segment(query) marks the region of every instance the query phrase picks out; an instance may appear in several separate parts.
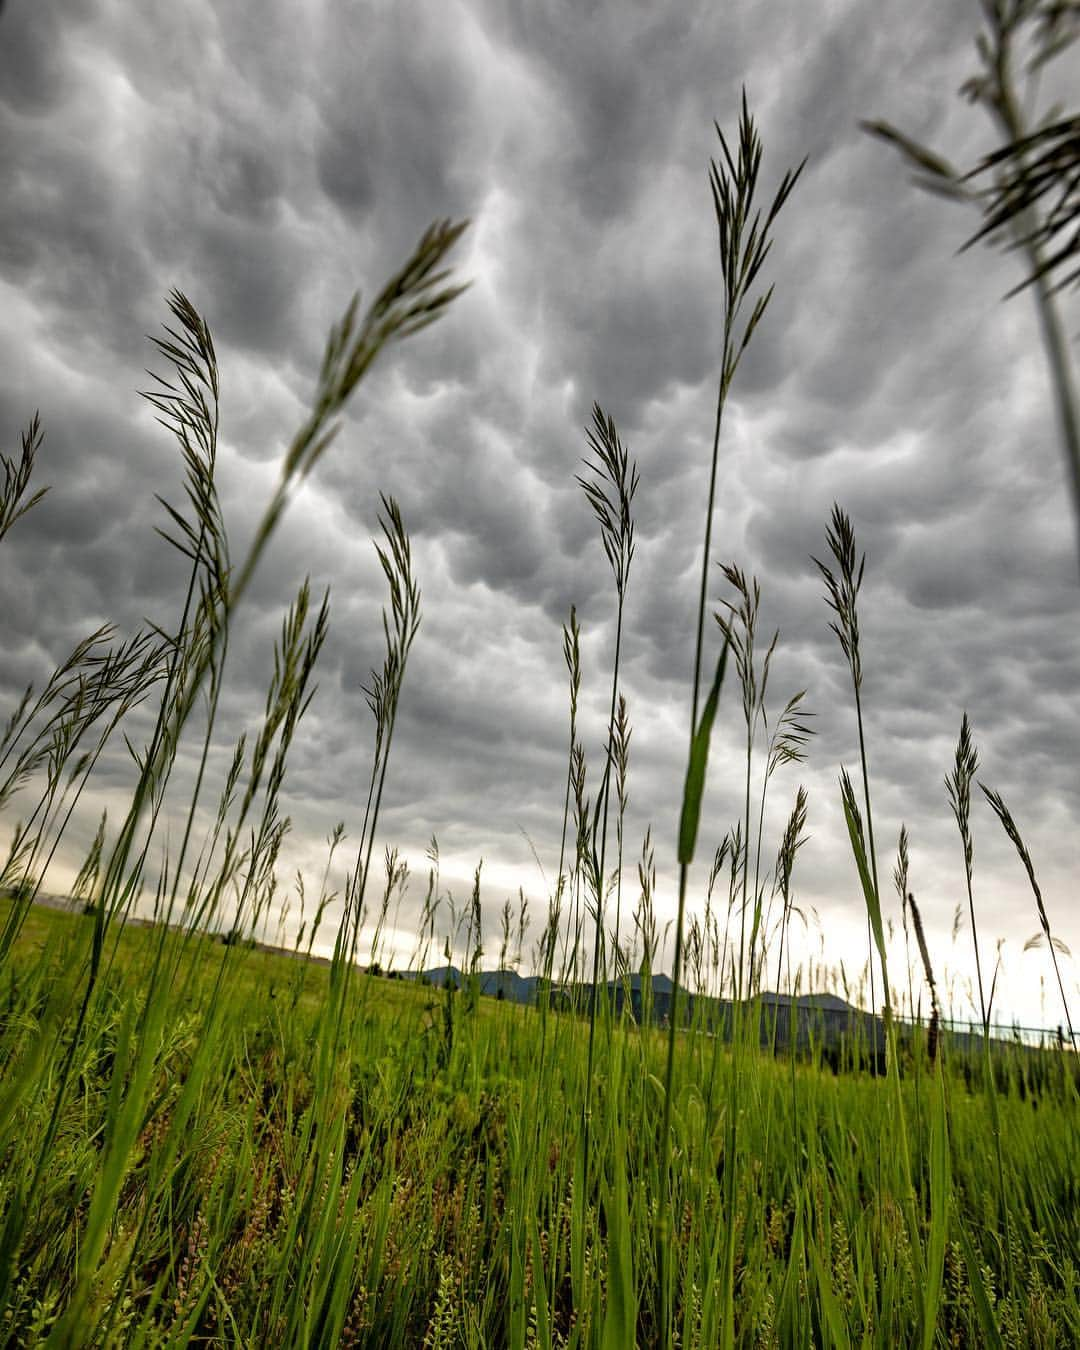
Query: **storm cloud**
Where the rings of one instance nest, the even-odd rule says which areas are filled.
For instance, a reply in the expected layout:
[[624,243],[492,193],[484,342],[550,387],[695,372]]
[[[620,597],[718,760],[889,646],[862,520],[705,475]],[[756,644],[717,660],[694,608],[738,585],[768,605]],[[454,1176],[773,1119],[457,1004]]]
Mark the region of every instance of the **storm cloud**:
[[[317,877],[334,823],[359,833],[373,740],[362,687],[381,658],[383,579],[372,547],[381,491],[400,501],[423,593],[424,618],[408,669],[378,842],[400,847],[415,872],[402,929],[419,903],[429,838],[440,841],[444,885],[463,892],[481,858],[488,916],[522,886],[539,920],[558,866],[569,730],[562,629],[574,604],[583,629],[583,729],[593,785],[601,762],[616,614],[614,591],[595,522],[577,482],[594,401],[612,416],[641,473],[623,649],[624,688],[633,722],[626,886],[647,824],[653,827],[664,919],[674,914],[674,844],[687,741],[694,623],[724,309],[707,166],[736,128],[743,86],[764,140],[763,192],[807,156],[766,267],[775,296],[737,374],[722,429],[709,614],[732,596],[717,563],[734,562],[761,581],[763,642],[781,630],[769,682],[774,713],[799,689],[815,716],[808,763],[786,767],[771,783],[763,856],[769,868],[799,781],[809,789],[809,835],[794,876],[798,902],[811,919],[801,950],[850,971],[865,961],[864,913],[839,804],[837,775],[859,755],[850,683],[816,567],[834,501],[849,513],[868,563],[860,599],[866,732],[882,876],[887,880],[901,822],[912,835],[912,884],[961,1017],[970,1015],[970,934],[953,919],[964,892],[962,851],[943,789],[964,710],[972,717],[983,777],[1009,801],[1033,857],[1056,933],[1076,949],[1080,634],[1075,535],[1035,311],[1028,295],[1001,300],[1021,276],[1015,258],[962,246],[975,220],[913,188],[895,155],[859,130],[860,118],[886,118],[966,164],[993,144],[991,132],[955,92],[973,65],[978,5],[741,2],[728,5],[326,2],[50,7],[12,0],[0,18],[0,446],[10,455],[35,408],[46,430],[37,476],[53,489],[6,539],[0,577],[0,713],[98,622],[126,633],[179,612],[184,568],[154,530],[183,489],[178,451],[140,396],[174,286],[207,318],[218,349],[222,394],[219,488],[239,558],[311,397],[326,334],[356,290],[369,300],[434,218],[470,219],[454,268],[471,286],[437,325],[383,356],[348,408],[342,433],[287,513],[238,619],[219,745],[259,720],[280,618],[304,577],[331,591],[331,633],[286,783],[291,865]],[[982,944],[1006,939],[999,1011],[1033,1024],[1058,1021],[1045,952],[1022,950],[1039,921],[1020,861],[984,802],[975,802],[976,886]],[[742,722],[729,686],[714,740],[698,868],[742,812]],[[104,802],[132,770],[118,751],[78,820],[47,889],[61,889],[78,865]],[[1061,300],[1075,333],[1075,292]]]

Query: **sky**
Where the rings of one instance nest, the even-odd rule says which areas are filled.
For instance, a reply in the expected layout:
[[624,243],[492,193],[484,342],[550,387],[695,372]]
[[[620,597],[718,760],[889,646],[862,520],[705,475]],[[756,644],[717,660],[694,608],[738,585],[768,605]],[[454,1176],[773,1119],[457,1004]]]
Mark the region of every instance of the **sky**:
[[[972,1016],[972,960],[961,845],[944,790],[965,709],[980,753],[979,779],[1003,794],[1030,849],[1054,934],[1078,952],[1080,586],[1063,457],[1032,298],[1002,298],[1023,276],[1018,260],[982,247],[958,254],[978,218],[916,188],[893,150],[859,130],[859,119],[884,118],[966,167],[996,143],[984,114],[957,95],[974,68],[977,3],[738,0],[731,4],[284,2],[48,5],[11,0],[0,20],[0,448],[10,456],[36,408],[45,431],[35,479],[52,490],[6,537],[0,570],[0,714],[101,621],[125,634],[179,615],[186,571],[155,531],[167,521],[155,494],[180,504],[183,472],[177,447],[138,392],[167,369],[146,338],[161,334],[175,286],[207,319],[222,379],[218,479],[234,559],[241,558],[310,401],[326,335],[355,291],[370,300],[434,219],[471,221],[451,261],[470,286],[436,325],[384,354],[351,400],[339,437],[290,507],[237,617],[213,770],[221,780],[238,733],[257,730],[282,616],[304,578],[330,591],[331,629],[286,781],[282,895],[298,867],[317,890],[331,829],[346,827],[330,884],[341,885],[361,824],[374,736],[362,688],[380,661],[385,585],[373,547],[381,491],[401,504],[423,598],[423,621],[409,661],[376,847],[397,846],[413,874],[390,939],[407,958],[435,835],[443,890],[463,901],[479,861],[489,949],[495,954],[498,910],[522,888],[534,920],[525,969],[557,874],[567,756],[568,698],[562,631],[574,604],[582,629],[582,737],[595,793],[610,689],[616,595],[596,524],[578,483],[594,402],[612,417],[640,475],[622,654],[622,684],[632,721],[625,889],[632,907],[642,836],[652,826],[661,923],[675,915],[675,842],[687,747],[694,630],[724,307],[708,163],[735,132],[743,86],[763,141],[762,198],[805,156],[806,168],[777,222],[764,278],[776,291],[731,388],[721,437],[705,658],[715,663],[728,562],[760,580],[759,642],[780,631],[768,685],[772,715],[799,689],[814,717],[807,762],[781,768],[769,784],[762,856],[769,871],[799,783],[808,789],[808,835],[794,871],[794,949],[857,979],[867,956],[865,911],[839,805],[838,773],[859,768],[852,688],[816,567],[834,501],[849,514],[867,567],[859,599],[865,730],[886,916],[895,924],[893,984],[904,985],[899,902],[889,882],[901,823],[936,973],[956,1017]],[[1036,1026],[1063,1020],[1047,951],[1023,949],[1040,924],[1016,851],[977,789],[973,807],[975,911],[988,970],[1003,939],[995,1012]],[[712,851],[742,813],[744,727],[734,680],[721,695],[689,905],[699,913]],[[134,770],[119,744],[86,793],[45,888],[64,889],[105,806],[116,821]],[[1061,956],[1066,988],[1079,1008],[1076,959]],[[1075,358],[1076,291],[1061,300]]]

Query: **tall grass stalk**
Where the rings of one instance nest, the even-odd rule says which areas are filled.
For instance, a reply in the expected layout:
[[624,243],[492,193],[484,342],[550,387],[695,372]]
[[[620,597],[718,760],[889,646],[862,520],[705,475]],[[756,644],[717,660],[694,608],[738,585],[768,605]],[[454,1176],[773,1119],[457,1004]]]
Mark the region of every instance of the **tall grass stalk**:
[[625,819],[629,804],[628,781],[630,746],[632,731],[625,697],[620,693],[614,727],[613,750],[617,797],[615,895],[616,904],[615,925],[611,935],[612,947],[617,965],[613,973],[617,976],[625,964],[622,959],[621,936],[621,921],[625,828]]
[[[740,1002],[752,989],[755,945],[760,924],[761,900],[758,875],[755,867],[753,896],[749,896],[751,829],[751,791],[753,746],[758,722],[764,715],[764,706],[771,660],[779,635],[778,629],[770,643],[761,668],[760,680],[754,661],[757,617],[760,605],[760,587],[755,577],[751,585],[736,564],[723,565],[724,575],[737,592],[738,603],[725,602],[730,614],[715,616],[734,658],[741,691],[745,738],[745,759],[742,886],[738,980],[735,996]],[[747,913],[752,904],[752,920],[748,961],[746,935]],[[759,834],[758,862],[760,859],[760,838]]]
[[[735,563],[723,566],[724,575],[737,592],[737,602],[724,601],[728,614],[715,616],[734,654],[742,697],[745,738],[745,783],[743,833],[742,897],[740,923],[739,981],[735,996],[739,999],[760,989],[760,973],[765,951],[759,954],[758,943],[769,920],[763,913],[763,886],[761,868],[765,810],[770,782],[781,765],[805,762],[805,746],[813,732],[805,719],[814,715],[801,707],[806,691],[800,691],[789,699],[770,734],[767,701],[768,681],[772,659],[780,634],[776,629],[758,673],[754,662],[756,626],[760,602],[760,587],[755,576],[750,582]],[[751,794],[753,750],[759,722],[768,739],[757,813],[755,855],[752,896],[749,890],[749,853],[751,834]],[[746,910],[751,909],[750,943],[746,941]]]
[[[803,165],[785,173],[764,218],[754,204],[763,149],[743,91],[737,148],[734,156],[717,124],[723,159],[711,162],[710,183],[718,230],[722,278],[723,334],[706,513],[693,668],[688,765],[679,827],[679,884],[672,980],[673,984],[661,1131],[661,1178],[668,1178],[671,1152],[671,1115],[688,874],[695,850],[710,737],[729,644],[724,647],[700,720],[698,714],[704,652],[704,628],[719,461],[719,443],[725,405],[742,354],[766,310],[773,289],[758,294],[744,321],[744,310],[772,245],[770,230],[796,183]],[[661,1336],[666,1347],[672,1338],[669,1244],[671,1222],[667,1197],[659,1204],[656,1231]],[[724,1272],[723,1345],[732,1345],[734,1335],[731,1251]]]
[[[609,716],[606,731],[605,763],[588,850],[590,883],[595,906],[594,931],[585,1104],[582,1139],[586,1193],[588,1189],[591,1110],[598,1005],[605,930],[605,914],[607,885],[606,853],[612,771],[615,766],[620,663],[626,590],[634,551],[633,499],[639,482],[636,465],[620,441],[614,421],[596,403],[593,410],[593,424],[587,435],[592,460],[585,459],[590,476],[577,478],[599,524],[603,546],[613,573],[616,591],[616,628]],[[605,1018],[611,1012],[605,984]]]
[[909,931],[908,883],[909,867],[908,836],[906,825],[901,824],[898,840],[897,860],[893,874],[894,884],[901,908],[901,916],[905,947],[905,959],[908,993],[908,1005],[909,1015],[913,1021],[916,1016]]
[[[960,834],[963,852],[966,890],[975,961],[982,1031],[984,1088],[989,1102],[997,1171],[999,1224],[1004,1237],[1004,1251],[1009,1277],[1010,1292],[1015,1288],[1012,1258],[1012,1244],[1009,1228],[1009,1210],[1005,1187],[1005,1174],[997,1084],[991,1059],[990,1028],[992,997],[985,992],[973,897],[973,875],[974,847],[970,821],[971,786],[978,769],[978,753],[973,741],[969,717],[964,711],[955,754],[954,771],[945,781],[947,796]],[[936,992],[931,984],[934,1001],[934,1016],[938,1016]],[[917,924],[916,933],[921,936],[921,924]]]
[[1012,815],[1000,794],[980,782],[979,786],[1016,850],[1022,862],[1035,898],[1042,935],[1047,945],[1060,995],[1070,1042],[1073,1052],[1077,1053],[1077,1042],[1058,958],[1058,951],[1061,946],[1060,940],[1053,935],[1044,901],[1034,870],[1032,860]]
[[[895,1177],[901,1196],[913,1261],[922,1294],[921,1344],[929,1350],[936,1333],[948,1215],[948,1126],[943,1085],[939,1073],[937,1099],[931,1125],[930,1225],[926,1244],[917,1210],[911,1154],[900,1084],[898,1050],[887,961],[886,941],[875,857],[874,839],[861,701],[862,672],[857,601],[865,566],[865,554],[858,561],[854,533],[846,514],[835,504],[827,542],[840,571],[838,576],[815,558],[827,588],[826,600],[837,618],[830,626],[840,642],[849,667],[855,697],[866,821],[864,825],[852,782],[845,768],[841,774],[841,797],[844,816],[866,906],[871,937],[870,973],[873,992],[874,947],[880,964],[888,1073],[895,1104],[896,1149],[888,1149],[888,1170]],[[878,1156],[879,1178],[885,1177],[886,1146],[881,1139]],[[879,1232],[883,1223],[880,1181],[876,1205]],[[876,1013],[876,998],[871,994],[872,1010]],[[875,1030],[873,1053],[877,1055],[877,1038]]]
[[984,989],[981,958],[972,889],[974,851],[970,823],[970,797],[971,785],[978,768],[978,754],[972,739],[970,723],[966,711],[963,715],[955,756],[954,771],[945,781],[947,795],[960,834],[963,849],[966,891],[976,969],[980,1011],[985,1040],[989,1038],[990,1009]]
[[372,670],[364,694],[375,724],[375,748],[356,861],[346,898],[351,930],[348,962],[355,963],[378,817],[382,799],[407,660],[421,622],[420,592],[412,567],[411,544],[396,501],[380,494],[383,510],[378,520],[385,542],[375,548],[388,585],[390,603],[389,616],[384,606],[382,617],[385,647],[381,670]]
[[941,1028],[940,1005],[927,942],[920,912],[913,893],[909,891],[906,898],[926,981],[930,991],[931,1001],[931,1017],[927,1041],[927,1057],[932,1065],[936,1060]]
[[[776,991],[780,991],[781,985],[784,951],[791,915],[793,911],[792,882],[795,862],[798,851],[806,841],[806,833],[808,796],[805,788],[801,785],[797,788],[796,799],[786,826],[777,857],[775,888],[779,891],[782,902],[779,945],[777,958]],[[790,985],[790,946],[788,952]]]
[[[851,520],[835,502],[825,540],[838,569],[836,573],[818,559],[813,559],[825,582],[827,590],[826,601],[837,617],[829,626],[838,639],[847,662],[854,695],[871,880],[875,896],[880,896],[879,890],[862,707],[862,669],[857,601],[865,566],[865,554],[858,558]],[[877,1009],[873,961],[874,941],[871,911],[868,906],[867,931],[870,966],[871,1009],[876,1015]],[[888,1000],[888,982],[882,995]]]
[[[562,927],[563,903],[568,887],[566,868],[566,847],[570,813],[571,794],[575,791],[575,776],[577,741],[577,714],[581,683],[580,630],[575,607],[571,605],[568,625],[563,626],[563,653],[569,679],[569,740],[558,870],[554,892],[549,898],[547,918],[541,935],[538,967],[540,975],[537,987],[541,1025],[541,1039],[538,1067],[538,1081],[546,1081],[549,1050],[549,1021],[553,992],[553,976],[560,933],[564,936],[563,969],[565,973],[567,950],[565,946],[571,926]],[[584,764],[581,760],[582,781],[574,796],[576,803],[583,791]],[[538,1119],[535,1140],[539,1148],[540,1124]],[[572,877],[568,886],[573,887]]]
[[3,482],[0,486],[0,541],[4,538],[16,522],[42,500],[49,488],[44,486],[30,493],[29,487],[37,454],[40,449],[44,436],[39,412],[35,411],[25,431],[21,433],[19,458],[0,453],[0,464],[3,468]]
[[563,626],[563,652],[569,678],[569,739],[558,871],[554,893],[549,898],[548,917],[542,938],[540,967],[544,983],[541,1006],[544,1011],[545,1029],[559,935],[564,934],[563,966],[567,958],[568,929],[563,929],[561,923],[564,897],[572,887],[572,878],[568,878],[566,870],[566,847],[570,818],[571,796],[574,791],[577,738],[577,712],[581,681],[580,630],[575,608],[572,604],[568,624]]
[[[839,572],[814,559],[826,584],[826,600],[836,617],[829,625],[839,641],[849,668],[855,700],[865,814],[865,826],[847,770],[841,772],[841,798],[845,820],[867,910],[870,957],[871,1010],[876,1017],[877,1003],[874,991],[874,950],[880,966],[888,1074],[895,1102],[898,1147],[889,1150],[889,1166],[899,1185],[914,1264],[923,1294],[921,1340],[925,1350],[933,1343],[937,1321],[947,1216],[947,1124],[944,1094],[940,1085],[932,1126],[933,1141],[929,1236],[925,1246],[916,1207],[912,1162],[900,1085],[898,1049],[887,960],[885,931],[878,878],[861,698],[862,670],[857,600],[865,568],[865,555],[858,556],[852,522],[835,503],[826,540]],[[884,1176],[885,1146],[881,1140],[878,1158],[879,1176]],[[876,1203],[878,1228],[884,1223],[879,1191]],[[873,1057],[877,1058],[877,1035],[874,1029]]]
[[[884,121],[864,122],[864,129],[897,147],[916,172],[916,183],[924,189],[981,210],[984,223],[965,245],[965,249],[980,241],[1001,242],[1022,256],[1029,275],[1010,294],[1032,287],[1050,375],[1077,532],[1078,565],[1080,561],[1080,410],[1071,355],[1056,297],[1059,290],[1080,276],[1077,266],[1055,283],[1052,276],[1074,262],[1080,245],[1076,228],[1080,158],[1077,153],[1079,117],[1062,118],[1057,108],[1033,125],[1026,110],[1032,106],[1040,77],[1048,63],[1071,48],[1080,31],[1073,5],[1052,0],[980,0],[985,26],[975,39],[980,68],[960,89],[969,103],[981,105],[1005,142],[964,173],[946,159]],[[1029,58],[1020,71],[1024,49]],[[992,186],[975,186],[991,178]]]
[[[767,708],[763,706],[763,729],[768,735],[763,783],[758,805],[756,857],[755,864],[755,886],[763,890],[768,877],[761,879],[761,853],[764,836],[764,817],[769,784],[778,770],[785,765],[806,762],[807,753],[805,748],[814,732],[808,721],[800,720],[815,717],[814,713],[802,706],[806,691],[802,690],[791,696],[770,730]],[[755,979],[759,989],[765,966],[767,951],[771,939],[769,925],[771,918],[773,901],[779,890],[780,871],[774,870],[769,905],[759,926],[764,934]],[[777,856],[778,867],[783,857],[783,850]],[[802,813],[805,822],[805,801]]]

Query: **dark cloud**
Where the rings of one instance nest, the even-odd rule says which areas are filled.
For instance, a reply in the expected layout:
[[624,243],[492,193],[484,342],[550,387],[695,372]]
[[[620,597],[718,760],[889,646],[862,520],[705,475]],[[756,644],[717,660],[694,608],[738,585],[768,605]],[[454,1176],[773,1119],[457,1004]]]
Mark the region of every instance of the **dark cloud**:
[[26,4],[15,8],[5,19],[4,42],[0,52],[0,97],[10,110],[27,117],[41,117],[63,100],[65,91],[64,70],[65,39],[72,25],[55,10],[39,13]]
[[[443,881],[462,899],[481,855],[487,915],[522,884],[539,919],[547,902],[532,843],[551,883],[557,864],[566,777],[567,705],[561,630],[574,603],[584,630],[581,728],[596,792],[615,638],[615,594],[594,521],[577,484],[594,401],[613,417],[642,474],[621,656],[633,726],[627,860],[652,824],[665,917],[672,912],[672,848],[686,747],[693,636],[724,312],[707,162],[722,153],[713,118],[732,142],[744,83],[765,144],[762,194],[808,157],[766,268],[776,293],[735,380],[720,443],[705,649],[712,664],[727,586],[716,562],[733,560],[761,581],[760,650],[781,630],[770,678],[772,716],[801,688],[816,719],[811,758],[770,782],[763,858],[770,863],[799,780],[810,788],[810,834],[796,873],[802,903],[822,916],[804,940],[828,964],[858,968],[863,918],[836,792],[839,766],[859,763],[853,693],[816,569],[834,501],[848,511],[868,560],[862,595],[863,707],[883,876],[902,821],[912,833],[913,881],[931,934],[962,982],[970,964],[963,935],[949,947],[963,864],[943,789],[964,709],[973,717],[985,778],[1014,804],[1063,939],[1078,944],[1066,881],[1075,872],[1077,592],[1073,534],[1037,325],[1028,296],[1000,302],[1019,278],[1016,261],[978,248],[955,257],[974,221],[913,189],[895,155],[859,130],[860,118],[887,117],[966,164],[991,142],[955,91],[972,66],[977,9],[920,2],[890,14],[852,3],[687,5],[531,3],[259,5],[237,1],[139,15],[83,6],[80,19],[26,3],[5,8],[0,53],[0,440],[9,454],[36,406],[47,430],[38,475],[54,489],[2,546],[0,696],[6,706],[95,623],[175,622],[186,580],[182,558],[154,533],[166,519],[154,496],[183,501],[181,457],[138,394],[165,365],[144,338],[169,318],[163,298],[178,285],[209,319],[218,347],[222,386],[219,486],[235,559],[243,556],[273,489],[281,456],[309,403],[326,333],[357,289],[368,303],[433,218],[472,218],[455,261],[473,286],[434,329],[384,354],[346,412],[338,441],[293,501],[237,618],[212,767],[220,776],[241,730],[256,733],[281,618],[304,578],[331,591],[332,627],[288,782],[289,862],[320,876],[328,830],[344,819],[354,849],[371,769],[372,727],[362,688],[381,658],[384,583],[372,546],[383,491],[401,502],[424,595],[424,619],[408,672],[379,838],[406,851],[419,885],[432,833],[443,847]],[[986,938],[1009,937],[1016,976],[1003,996],[1029,1017],[1031,902],[1015,851],[977,800],[977,898]],[[716,732],[702,834],[703,857],[743,813],[744,733],[732,684]],[[130,763],[108,758],[62,865],[75,866],[105,803],[118,812]],[[178,799],[195,763],[186,749],[177,772]],[[415,895],[399,916],[406,948]]]

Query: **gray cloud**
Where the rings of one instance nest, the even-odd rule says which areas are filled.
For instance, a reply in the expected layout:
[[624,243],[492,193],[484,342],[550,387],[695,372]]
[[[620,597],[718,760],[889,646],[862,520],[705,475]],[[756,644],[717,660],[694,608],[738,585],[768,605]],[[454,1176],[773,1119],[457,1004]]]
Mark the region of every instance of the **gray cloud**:
[[[912,832],[913,877],[934,942],[948,944],[963,868],[942,785],[965,707],[972,715],[987,777],[1016,807],[1062,938],[1080,944],[1067,884],[1075,872],[1077,599],[1073,533],[1036,322],[1027,296],[1001,305],[1017,264],[983,249],[955,257],[973,222],[913,189],[890,152],[858,131],[859,118],[887,117],[967,163],[989,140],[954,91],[970,68],[977,7],[806,5],[789,0],[716,6],[505,4],[194,5],[123,17],[100,5],[75,18],[23,2],[5,8],[0,56],[0,441],[8,454],[36,406],[47,430],[38,475],[54,489],[3,545],[0,711],[95,623],[113,619],[122,633],[180,612],[184,568],[153,531],[182,492],[178,452],[136,394],[163,365],[146,340],[168,316],[162,297],[178,285],[206,315],[218,344],[223,396],[219,484],[235,557],[242,556],[310,396],[326,333],[356,289],[368,301],[434,217],[472,218],[456,263],[474,285],[435,328],[384,356],[347,411],[339,440],[293,503],[237,621],[215,765],[223,769],[236,734],[257,725],[280,617],[304,577],[331,590],[332,628],[288,783],[292,860],[317,875],[334,822],[359,832],[373,737],[361,687],[381,657],[382,577],[371,546],[382,490],[398,497],[412,536],[426,615],[410,663],[379,841],[399,844],[419,876],[433,832],[444,849],[444,881],[461,895],[482,855],[490,916],[520,883],[539,917],[546,899],[525,832],[554,878],[566,773],[567,710],[561,627],[575,603],[584,631],[583,727],[595,792],[610,683],[615,597],[594,522],[576,483],[594,400],[613,416],[642,473],[623,650],[625,689],[634,722],[628,860],[652,823],[666,914],[672,913],[673,841],[684,760],[693,633],[723,306],[706,166],[721,150],[713,119],[732,137],[744,82],[765,141],[764,193],[807,154],[807,168],[774,233],[771,308],[739,370],[721,437],[713,561],[735,560],[762,581],[761,643],[779,627],[772,709],[804,687],[817,732],[809,760],[772,783],[764,853],[770,862],[799,778],[810,787],[810,832],[796,880],[834,946],[824,959],[858,963],[862,915],[837,799],[836,773],[858,757],[850,684],[815,569],[834,500],[849,512],[869,561],[862,596],[866,719],[883,876],[902,820]],[[1017,978],[1005,994],[1030,1019],[1032,903],[1012,847],[978,801],[978,895],[986,939],[1009,937]],[[714,749],[701,854],[708,854],[742,810],[741,729],[735,690],[727,689]],[[131,770],[116,756],[75,829],[68,865]],[[709,661],[719,646],[713,613],[731,591],[710,567]],[[967,970],[962,936],[949,965]]]

